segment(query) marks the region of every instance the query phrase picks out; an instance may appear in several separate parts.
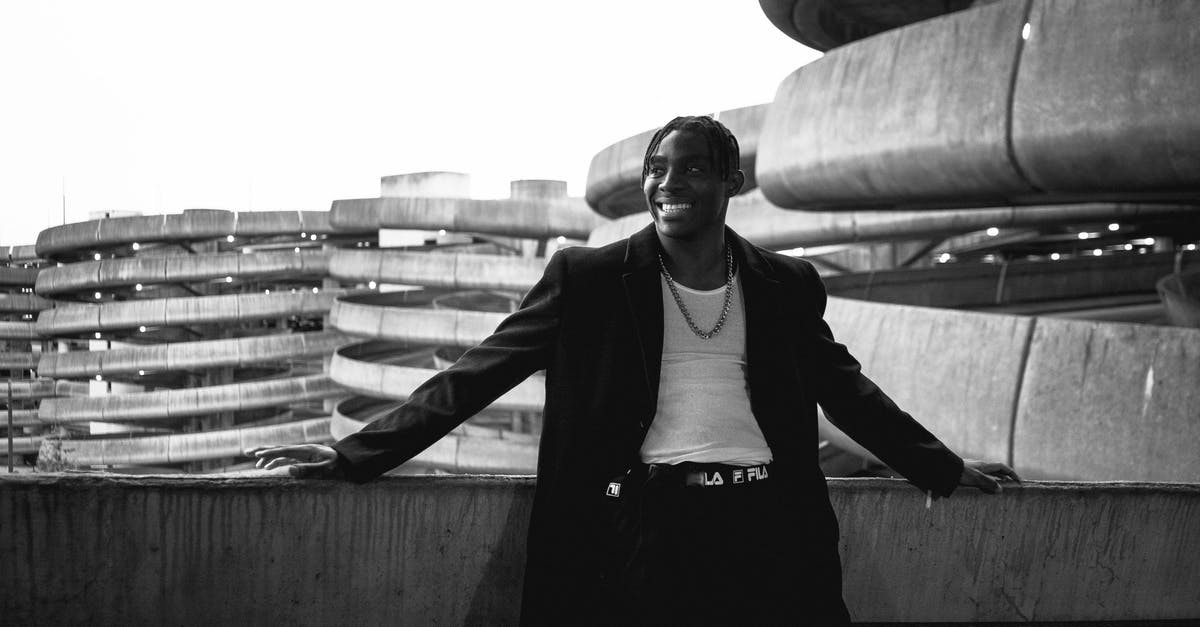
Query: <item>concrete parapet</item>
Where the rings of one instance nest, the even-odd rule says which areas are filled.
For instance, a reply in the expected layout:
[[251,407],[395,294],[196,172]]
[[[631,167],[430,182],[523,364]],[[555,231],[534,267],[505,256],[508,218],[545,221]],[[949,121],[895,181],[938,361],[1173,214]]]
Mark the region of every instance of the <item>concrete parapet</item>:
[[991,315],[881,304],[830,298],[826,316],[836,337],[863,363],[865,373],[917,420],[961,455],[974,458],[1009,460],[1013,418],[1020,393],[1025,351],[1034,319],[1028,317]]
[[760,7],[774,26],[793,39],[815,50],[824,51],[886,31],[969,7],[978,2],[974,0],[928,1],[914,1],[898,2],[886,0],[848,2],[837,0],[759,0]]
[[31,287],[34,285],[39,272],[39,268],[31,267],[0,266],[0,286],[7,287]]
[[330,276],[346,281],[367,281],[459,289],[529,290],[541,277],[547,260],[543,258],[477,254],[443,253],[435,254],[397,250],[346,250],[335,251],[330,263]]
[[39,254],[37,253],[35,245],[17,245],[13,246],[0,246],[0,258],[11,263],[28,263],[36,262],[40,260]]
[[333,232],[327,213],[322,211],[272,211],[239,213],[225,210],[191,209],[178,214],[108,218],[53,227],[39,233],[36,251],[40,256],[51,259],[73,252],[122,246],[137,242],[188,241],[224,238],[228,236],[254,236]]
[[1200,49],[1195,27],[1200,18],[1200,6],[1192,2],[1127,2],[1119,0],[1033,0],[1027,20],[1031,27],[1012,89],[1012,119],[1011,140],[1013,156],[1031,182],[1046,194],[1151,193],[1191,192],[1193,197],[1200,186],[1200,84],[1193,62]]
[[[883,210],[789,211],[773,206],[757,191],[733,198],[729,205],[726,223],[739,234],[760,246],[776,249],[937,237],[983,230],[990,227],[1005,228],[1040,227],[1109,221],[1127,223],[1186,217],[1196,213],[1197,204],[1163,203],[1082,203],[1076,204],[909,210]],[[598,247],[628,237],[650,223],[649,214],[639,213],[610,221],[596,228],[588,238],[588,246]]]
[[91,304],[65,305],[42,313],[37,322],[38,333],[45,335],[63,335],[136,328],[140,325],[153,326],[204,324],[260,319],[298,314],[319,315],[327,312],[340,291],[327,291],[323,293],[228,294],[224,295],[149,299]]
[[240,457],[245,449],[276,444],[327,443],[332,441],[329,432],[329,418],[317,418],[279,424],[190,433],[93,440],[54,440],[60,449],[62,462],[75,466],[103,465],[114,466],[168,464],[211,459]]
[[[263,478],[238,479],[59,475],[0,476],[0,554],[6,555],[7,593],[0,596],[0,613],[11,623],[33,625],[74,624],[516,624],[534,480],[507,477],[394,477],[359,486],[335,482]],[[964,490],[926,510],[922,493],[896,480],[830,480],[830,496],[842,525],[844,595],[854,620],[880,622],[929,621],[1131,621],[1196,619],[1200,614],[1200,485],[1035,483],[1011,487],[998,497]]]
[[444,345],[468,347],[476,345],[491,334],[505,317],[505,314],[448,309],[422,309],[407,307],[391,307],[374,304],[373,299],[360,302],[341,300],[335,302],[330,314],[330,324],[341,331],[363,338],[382,339],[432,345]]
[[317,357],[328,354],[351,341],[349,337],[336,331],[316,332],[210,340],[116,348],[104,351],[83,351],[63,353],[42,353],[37,365],[40,374],[49,377],[89,377],[95,375],[129,374],[137,371],[188,370],[226,366],[242,366],[279,360]]
[[0,340],[26,340],[26,341],[38,339],[40,335],[35,329],[35,322],[9,321],[0,321]]
[[893,30],[833,51],[794,72],[781,83],[763,125],[758,166],[760,183],[768,200],[781,207],[814,209],[833,206],[862,206],[941,199],[961,205],[996,203],[1035,191],[1010,161],[1007,149],[1008,99],[1014,67],[1020,48],[1025,6],[1022,2],[1002,2]]
[[205,281],[224,278],[270,280],[298,277],[319,277],[327,274],[330,252],[321,250],[303,250],[298,253],[289,250],[284,252],[226,253],[199,255],[145,256],[82,262],[44,269],[37,277],[36,290],[38,294],[51,295],[103,288],[144,284]]
[[1200,456],[1196,455],[1200,437],[1200,329],[1191,329],[1039,318],[1034,328],[1015,425],[1013,461],[1027,475],[1096,480],[1136,480],[1200,482]]
[[835,50],[799,69],[781,83],[763,125],[758,167],[759,184],[773,204],[793,209],[858,208],[869,206],[1032,204],[1088,200],[1195,199],[1200,188],[1199,114],[1193,104],[1200,95],[1190,63],[1198,48],[1189,28],[1200,15],[1194,3],[1130,3],[1115,1],[1033,0],[1026,2],[995,2],[881,34]]
[[345,393],[324,374],[242,382],[204,387],[161,390],[130,394],[115,394],[78,398],[47,398],[40,404],[38,417],[42,422],[129,421],[154,420],[200,416],[208,414],[284,406],[308,400],[317,400],[337,396]]
[[334,200],[330,214],[331,223],[338,229],[365,230],[382,228],[444,230],[459,232],[480,232],[497,235],[542,239],[563,236],[582,239],[604,220],[590,211],[582,199],[566,198],[555,200],[477,199],[409,197],[384,197],[378,198]]

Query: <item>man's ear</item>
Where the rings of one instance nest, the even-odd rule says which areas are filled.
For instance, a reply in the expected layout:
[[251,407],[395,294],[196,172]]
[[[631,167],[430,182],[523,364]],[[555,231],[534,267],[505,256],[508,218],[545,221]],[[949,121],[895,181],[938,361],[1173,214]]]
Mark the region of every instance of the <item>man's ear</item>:
[[738,194],[743,186],[745,181],[744,173],[740,169],[735,171],[731,174],[727,183],[727,197],[732,197]]

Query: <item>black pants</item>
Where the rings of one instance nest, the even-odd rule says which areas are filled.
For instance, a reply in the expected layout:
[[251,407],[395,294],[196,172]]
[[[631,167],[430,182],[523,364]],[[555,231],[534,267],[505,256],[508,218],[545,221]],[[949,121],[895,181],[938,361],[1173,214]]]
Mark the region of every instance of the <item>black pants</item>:
[[790,479],[776,469],[767,480],[715,487],[685,486],[685,475],[695,465],[638,468],[623,482],[621,499],[614,499],[612,545],[607,566],[601,622],[626,625],[768,625],[841,624],[850,621],[842,600],[836,537],[828,547],[807,533],[813,524]]

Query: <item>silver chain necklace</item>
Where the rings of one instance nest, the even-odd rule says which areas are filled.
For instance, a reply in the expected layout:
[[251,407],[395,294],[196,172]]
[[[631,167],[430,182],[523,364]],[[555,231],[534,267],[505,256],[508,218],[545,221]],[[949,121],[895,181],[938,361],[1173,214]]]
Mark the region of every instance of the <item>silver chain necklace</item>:
[[664,276],[675,301],[683,316],[693,333],[702,339],[707,340],[718,334],[725,322],[731,306],[733,290],[733,280],[734,274],[731,248],[727,245],[726,249],[727,275],[723,309],[713,329],[707,332],[702,331],[696,324],[681,297],[672,276],[667,269],[661,254],[658,255],[661,271]]

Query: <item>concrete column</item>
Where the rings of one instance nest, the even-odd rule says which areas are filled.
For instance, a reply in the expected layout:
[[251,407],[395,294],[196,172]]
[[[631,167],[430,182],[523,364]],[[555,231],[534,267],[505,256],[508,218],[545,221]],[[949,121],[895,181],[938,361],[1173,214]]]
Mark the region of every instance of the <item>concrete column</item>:
[[[527,179],[510,181],[510,198],[514,200],[544,200],[565,199],[567,195],[567,182],[558,180]],[[510,244],[522,251],[523,257],[542,256],[553,253],[557,246],[557,242],[553,240],[539,241],[534,241],[512,238]]]

